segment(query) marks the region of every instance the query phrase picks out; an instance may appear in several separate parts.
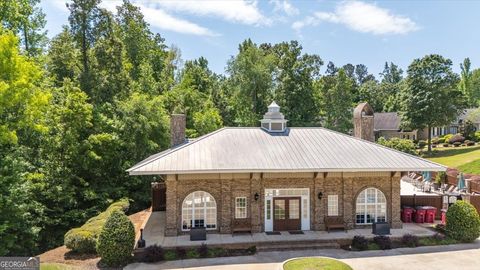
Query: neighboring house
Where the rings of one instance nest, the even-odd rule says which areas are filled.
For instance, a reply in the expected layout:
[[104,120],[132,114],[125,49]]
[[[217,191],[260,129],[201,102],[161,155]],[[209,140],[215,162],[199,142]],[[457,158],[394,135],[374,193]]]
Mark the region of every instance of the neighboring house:
[[405,130],[401,129],[401,118],[397,112],[388,112],[386,113],[374,113],[374,130],[376,139],[383,137],[386,139],[390,139],[394,137],[405,139],[415,140],[419,138],[418,130]]
[[[416,140],[419,139],[427,139],[428,135],[428,129],[415,130],[411,131],[401,129],[401,118],[397,112],[389,112],[387,113],[374,113],[374,123],[375,139],[382,137],[389,139],[395,137],[399,138]],[[450,125],[442,127],[432,127],[431,134],[431,138],[442,136],[449,134],[454,134],[461,133],[468,118],[470,120],[476,130],[480,130],[480,116],[476,117],[470,117],[472,113],[479,109],[465,109]]]
[[[470,117],[472,113],[478,111],[478,107],[477,109],[470,108],[472,109],[465,109],[450,125],[442,127],[433,127],[431,131],[432,138],[442,136],[449,134],[454,134],[461,133],[468,119],[470,120],[472,125],[476,130],[480,130],[480,117]],[[424,133],[425,138],[428,133],[426,129]]]
[[381,146],[363,139],[373,140],[373,112],[368,104],[356,109],[355,132],[360,138],[350,136],[319,127],[289,128],[279,106],[272,102],[261,122],[261,127],[222,128],[199,138],[192,142],[185,142],[185,117],[177,115],[172,118],[172,143],[180,144],[148,158],[129,169],[130,175],[159,175],[164,179],[166,188],[166,214],[165,235],[170,236],[187,233],[192,227],[204,227],[210,232],[231,233],[239,223],[253,232],[272,231],[324,230],[327,217],[334,217],[349,229],[368,226],[374,222],[387,222],[394,228],[401,228],[400,209],[400,180],[403,174],[409,171],[446,171],[445,167],[430,161]]

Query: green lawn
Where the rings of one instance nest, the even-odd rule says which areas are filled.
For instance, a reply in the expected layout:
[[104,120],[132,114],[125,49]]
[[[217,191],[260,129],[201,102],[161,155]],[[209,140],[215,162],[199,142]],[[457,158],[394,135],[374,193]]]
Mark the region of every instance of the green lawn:
[[350,266],[344,263],[334,259],[326,258],[304,258],[300,259],[295,259],[288,262],[284,264],[284,270],[354,270]]
[[468,147],[454,147],[442,148],[444,147],[434,149],[431,155],[426,154],[425,157],[430,160],[452,168],[456,168],[460,169],[463,173],[480,173],[480,168],[475,168],[475,164],[478,165],[480,161],[480,146],[472,146]]

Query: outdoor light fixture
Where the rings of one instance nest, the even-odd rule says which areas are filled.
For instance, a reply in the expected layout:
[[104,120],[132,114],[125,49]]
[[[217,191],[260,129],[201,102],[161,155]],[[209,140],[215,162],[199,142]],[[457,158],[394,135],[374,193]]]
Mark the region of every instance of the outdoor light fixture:
[[318,194],[318,199],[321,200],[323,196],[323,194],[324,193],[320,192]]
[[255,193],[254,196],[255,201],[258,201],[259,197],[259,194],[257,193]]

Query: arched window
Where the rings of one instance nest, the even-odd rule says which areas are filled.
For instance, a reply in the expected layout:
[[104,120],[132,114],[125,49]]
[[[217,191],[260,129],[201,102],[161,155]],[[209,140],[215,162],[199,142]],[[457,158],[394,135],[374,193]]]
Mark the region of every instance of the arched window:
[[188,230],[193,227],[204,227],[208,229],[216,229],[217,217],[216,219],[217,211],[216,204],[215,200],[212,195],[206,192],[202,191],[196,191],[189,194],[184,200],[182,204],[182,230]]
[[357,198],[356,203],[356,224],[370,224],[374,222],[386,222],[386,198],[382,191],[378,189],[374,188],[367,188],[360,192]]

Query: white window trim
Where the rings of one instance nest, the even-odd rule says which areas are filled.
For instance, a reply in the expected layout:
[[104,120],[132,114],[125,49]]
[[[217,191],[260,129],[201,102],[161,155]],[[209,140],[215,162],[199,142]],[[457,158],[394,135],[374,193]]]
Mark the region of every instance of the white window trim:
[[338,216],[339,214],[339,206],[338,195],[336,194],[332,194],[327,196],[327,215],[330,216]]
[[[247,201],[247,197],[236,197],[235,200],[235,219],[244,219],[248,217],[247,208],[248,210],[247,206],[248,202]],[[240,209],[245,209],[245,216],[239,216],[239,212],[238,211],[236,211]],[[238,202],[240,199],[244,199],[245,201],[245,206],[240,206],[239,207]]]
[[[358,204],[359,206],[358,202],[357,204],[358,196],[355,202],[355,224],[360,225],[370,225],[373,223],[367,223],[367,206],[371,206],[374,205],[375,207],[375,222],[379,221],[378,220],[378,215],[377,215],[379,207],[383,204],[384,204],[385,210],[385,221],[388,221],[387,204],[387,200],[385,195],[380,189],[373,187],[368,187],[370,188],[363,189],[359,194],[360,197],[364,191],[365,192],[364,197],[365,202],[360,204],[364,206],[364,223],[357,223],[356,216],[357,216],[358,208]],[[373,203],[369,203],[368,200],[368,194],[367,190],[372,188],[375,189],[375,202]],[[383,203],[379,203],[378,201],[379,195],[383,195],[385,202]]]
[[[217,206],[215,198],[209,193],[201,190],[197,190],[190,193],[185,197],[182,203],[181,212],[182,210],[182,217],[180,226],[182,231],[190,231],[190,229],[185,229],[183,228],[184,214],[184,209],[183,205],[185,204],[185,201],[190,195],[194,196],[194,194],[194,193],[201,192],[210,196],[212,199],[215,205],[213,206],[207,207],[205,202],[203,206],[199,211],[203,211],[204,223],[204,227],[208,230],[216,230],[217,228]],[[207,221],[207,209],[215,209],[215,223],[213,228],[206,228],[207,224],[206,219]],[[195,203],[193,202],[192,203],[191,212],[193,224],[195,224],[195,210],[196,212]],[[195,197],[192,199],[194,200],[196,198]]]

